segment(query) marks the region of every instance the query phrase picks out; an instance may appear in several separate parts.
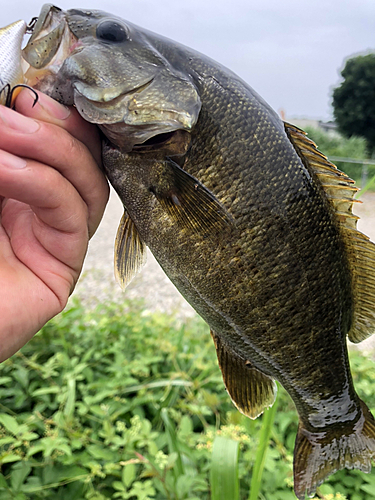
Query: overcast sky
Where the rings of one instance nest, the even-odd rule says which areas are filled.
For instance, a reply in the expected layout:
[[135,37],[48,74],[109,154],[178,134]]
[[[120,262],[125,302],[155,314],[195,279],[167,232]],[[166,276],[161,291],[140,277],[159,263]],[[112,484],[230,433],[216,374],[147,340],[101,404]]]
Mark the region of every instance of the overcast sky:
[[[345,57],[375,49],[375,0],[256,0],[83,0],[61,0],[57,5],[64,9],[81,7],[106,11],[192,47],[224,64],[243,78],[276,110],[284,109],[287,117],[313,117],[327,119],[332,116],[331,101],[332,88],[340,82],[340,73]],[[39,14],[42,3],[35,0],[2,0],[5,4],[2,9],[1,27],[22,17],[27,21]]]

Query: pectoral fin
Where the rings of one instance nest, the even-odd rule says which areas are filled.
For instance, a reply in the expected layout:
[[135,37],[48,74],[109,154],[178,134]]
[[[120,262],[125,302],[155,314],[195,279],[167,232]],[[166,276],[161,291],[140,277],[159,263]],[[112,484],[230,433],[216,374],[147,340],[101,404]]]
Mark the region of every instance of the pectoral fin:
[[226,209],[212,193],[199,181],[184,170],[176,163],[172,159],[167,159],[154,173],[154,178],[150,190],[154,194],[169,216],[181,226],[198,233],[206,235],[219,232],[229,228],[233,225],[233,219]]
[[125,289],[137,273],[144,265],[147,257],[146,246],[139,236],[138,230],[125,210],[118,228],[115,243],[115,276],[122,289]]
[[216,348],[219,366],[222,372],[224,383],[231,398],[236,407],[245,415],[254,420],[258,416],[268,407],[272,406],[275,400],[277,388],[274,380],[267,376],[239,357],[223,344],[219,337],[212,331],[211,332]]

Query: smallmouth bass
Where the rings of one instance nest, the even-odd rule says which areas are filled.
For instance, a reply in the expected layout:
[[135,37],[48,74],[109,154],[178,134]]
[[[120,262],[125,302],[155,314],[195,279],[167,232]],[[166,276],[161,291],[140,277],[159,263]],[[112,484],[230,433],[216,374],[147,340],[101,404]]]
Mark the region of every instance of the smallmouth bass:
[[253,419],[274,403],[277,379],[293,398],[300,420],[294,455],[294,489],[299,500],[314,493],[318,485],[330,474],[345,467],[370,471],[375,451],[375,420],[354,390],[349,364],[345,336],[357,343],[373,333],[375,324],[375,247],[356,227],[357,218],[351,213],[356,189],[350,179],[333,166],[300,129],[281,121],[275,112],[239,77],[203,55],[104,12],[73,9],[65,11],[47,4],[42,10],[32,36],[22,55],[30,66],[25,76],[27,83],[68,105],[74,104],[85,119],[98,125],[103,133],[103,162],[106,174],[122,200],[125,211],[116,237],[115,260],[117,278],[124,287],[144,264],[147,245],[173,283],[210,326],[224,382],[233,401],[241,412]]

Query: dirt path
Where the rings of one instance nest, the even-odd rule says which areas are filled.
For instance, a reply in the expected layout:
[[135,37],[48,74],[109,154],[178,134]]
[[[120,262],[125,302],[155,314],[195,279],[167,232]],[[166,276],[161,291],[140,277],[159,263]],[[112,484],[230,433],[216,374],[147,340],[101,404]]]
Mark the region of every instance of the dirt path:
[[195,314],[192,308],[183,298],[166,276],[150,252],[148,251],[147,262],[142,271],[134,279],[124,292],[115,281],[113,269],[114,242],[119,222],[123,212],[122,204],[115,193],[111,190],[111,197],[102,222],[97,232],[91,240],[83,272],[76,288],[75,294],[79,295],[84,300],[91,304],[108,300],[120,303],[127,299],[144,299],[146,309],[151,311],[158,310],[182,316]]
[[[86,301],[93,304],[109,300],[118,302],[120,304],[126,299],[144,298],[146,310],[159,310],[181,316],[192,316],[194,312],[165,275],[158,264],[150,253],[148,253],[148,261],[143,269],[123,293],[115,281],[113,270],[113,247],[118,224],[122,214],[122,205],[115,193],[112,192],[105,216],[97,232],[90,242],[90,246],[83,273],[76,289],[76,293]],[[375,193],[365,193],[362,203],[355,204],[355,213],[361,217],[357,227],[375,242]],[[375,346],[375,339],[371,339],[360,345],[364,348]]]

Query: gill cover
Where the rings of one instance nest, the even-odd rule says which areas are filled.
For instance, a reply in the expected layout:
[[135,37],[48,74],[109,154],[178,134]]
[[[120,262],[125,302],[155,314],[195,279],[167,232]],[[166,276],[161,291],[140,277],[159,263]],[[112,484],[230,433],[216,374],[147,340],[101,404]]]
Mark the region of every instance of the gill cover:
[[24,51],[24,57],[31,66],[28,83],[66,104],[75,104],[79,112],[87,121],[99,124],[108,138],[116,145],[124,150],[131,150],[134,145],[143,143],[155,135],[180,129],[189,130],[196,124],[201,105],[199,95],[190,75],[181,72],[159,53],[154,42],[158,40],[157,36],[119,18],[103,12],[72,9],[65,12],[51,5],[45,5],[35,27],[33,35]]

